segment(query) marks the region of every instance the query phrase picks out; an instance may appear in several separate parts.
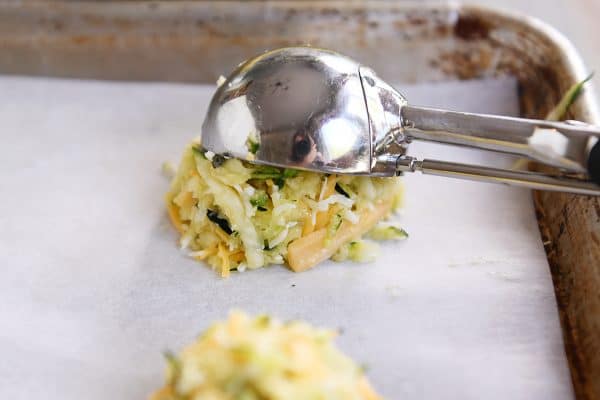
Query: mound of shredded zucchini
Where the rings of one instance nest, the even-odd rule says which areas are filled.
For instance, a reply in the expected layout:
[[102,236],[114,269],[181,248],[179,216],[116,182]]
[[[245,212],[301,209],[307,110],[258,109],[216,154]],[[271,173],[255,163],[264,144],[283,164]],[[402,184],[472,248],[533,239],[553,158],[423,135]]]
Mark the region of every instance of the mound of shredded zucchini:
[[264,315],[254,318],[240,312],[233,312],[227,321],[217,323],[210,327],[195,343],[183,350],[180,356],[166,354],[168,364],[166,385],[152,396],[151,400],[180,400],[197,399],[230,400],[237,399],[258,400],[262,399],[279,400],[327,399],[332,400],[375,400],[380,398],[370,386],[361,368],[336,348],[333,342],[335,332],[315,328],[303,322],[282,322]]
[[369,235],[375,239],[404,239],[407,232],[392,226],[375,226],[401,205],[402,189],[399,178],[376,178],[342,175],[331,175],[251,164],[234,158],[228,158],[206,151],[197,143],[187,147],[166,199],[169,216],[181,235],[180,245],[193,258],[205,261],[224,276],[235,270],[255,269],[270,264],[287,264],[294,271],[307,270],[325,259],[367,261],[372,259],[373,246],[363,242],[360,237],[375,228]]

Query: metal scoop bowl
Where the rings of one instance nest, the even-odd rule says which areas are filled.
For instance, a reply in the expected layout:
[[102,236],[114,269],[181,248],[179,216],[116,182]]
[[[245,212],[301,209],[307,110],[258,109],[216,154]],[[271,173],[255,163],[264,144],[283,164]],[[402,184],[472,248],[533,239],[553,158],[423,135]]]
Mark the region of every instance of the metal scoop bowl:
[[[225,154],[259,164],[329,173],[377,176],[393,176],[406,172],[418,171],[428,174],[589,195],[600,195],[600,128],[576,121],[557,122],[457,112],[409,106],[405,98],[392,87],[377,77],[371,69],[333,51],[306,47],[293,47],[270,51],[242,63],[217,90],[213,97],[203,125],[201,139],[203,147],[217,154]],[[557,168],[555,173],[539,173],[496,168],[438,160],[418,159],[406,154],[412,140],[419,140],[464,146],[521,156]]]

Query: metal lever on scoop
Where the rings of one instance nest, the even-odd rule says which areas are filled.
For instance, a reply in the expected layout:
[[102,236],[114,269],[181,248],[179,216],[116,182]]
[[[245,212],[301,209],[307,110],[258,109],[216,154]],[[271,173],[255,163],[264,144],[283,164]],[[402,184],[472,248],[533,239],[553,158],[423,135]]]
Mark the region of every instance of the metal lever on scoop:
[[[558,168],[568,173],[575,174],[588,172],[593,179],[600,181],[600,145],[596,136],[600,135],[600,128],[575,121],[557,122],[458,112],[417,107],[405,105],[401,110],[403,128],[399,141],[407,144],[414,140],[418,140],[457,145],[518,155]],[[590,195],[600,195],[600,186],[590,181],[562,176],[557,176],[541,173],[511,170],[443,161],[425,159],[421,161],[409,156],[401,156],[397,161],[397,171],[419,171],[426,174],[520,186],[543,190],[559,191]]]

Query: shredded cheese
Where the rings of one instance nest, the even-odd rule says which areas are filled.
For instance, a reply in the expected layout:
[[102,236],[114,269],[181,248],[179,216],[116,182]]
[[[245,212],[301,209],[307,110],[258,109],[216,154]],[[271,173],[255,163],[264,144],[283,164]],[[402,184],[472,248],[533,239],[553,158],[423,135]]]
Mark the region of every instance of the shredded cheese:
[[221,268],[221,276],[224,277],[228,277],[230,274],[230,270],[229,253],[227,249],[220,243],[218,246],[218,253],[217,253],[220,258],[222,263]]
[[183,234],[184,232],[181,221],[179,218],[177,210],[176,210],[174,205],[169,202],[168,201],[167,209],[168,215],[171,221],[171,222],[180,234]]
[[209,249],[196,251],[189,252],[188,255],[189,256],[199,261],[205,260],[208,257],[217,253],[218,247],[214,247]]

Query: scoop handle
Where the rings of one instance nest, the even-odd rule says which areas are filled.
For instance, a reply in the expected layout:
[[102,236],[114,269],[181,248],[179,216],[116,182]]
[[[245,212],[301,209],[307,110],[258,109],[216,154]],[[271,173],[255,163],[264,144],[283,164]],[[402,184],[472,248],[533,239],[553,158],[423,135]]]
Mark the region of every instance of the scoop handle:
[[600,135],[600,128],[576,121],[560,122],[461,112],[411,106],[407,105],[401,109],[402,122],[405,134],[409,140],[413,139],[464,146],[518,155],[572,172],[588,172],[596,181],[600,183],[599,170],[600,148],[596,145],[591,153],[587,151],[589,141]]
[[[525,171],[507,170],[482,166],[428,159],[418,160],[411,157],[404,156],[397,159],[396,166],[398,172],[420,172],[424,174],[484,182],[524,187],[541,190],[564,192],[585,195],[600,196],[600,186],[592,182],[573,178],[553,176],[541,173]],[[600,150],[600,146],[596,147]]]

